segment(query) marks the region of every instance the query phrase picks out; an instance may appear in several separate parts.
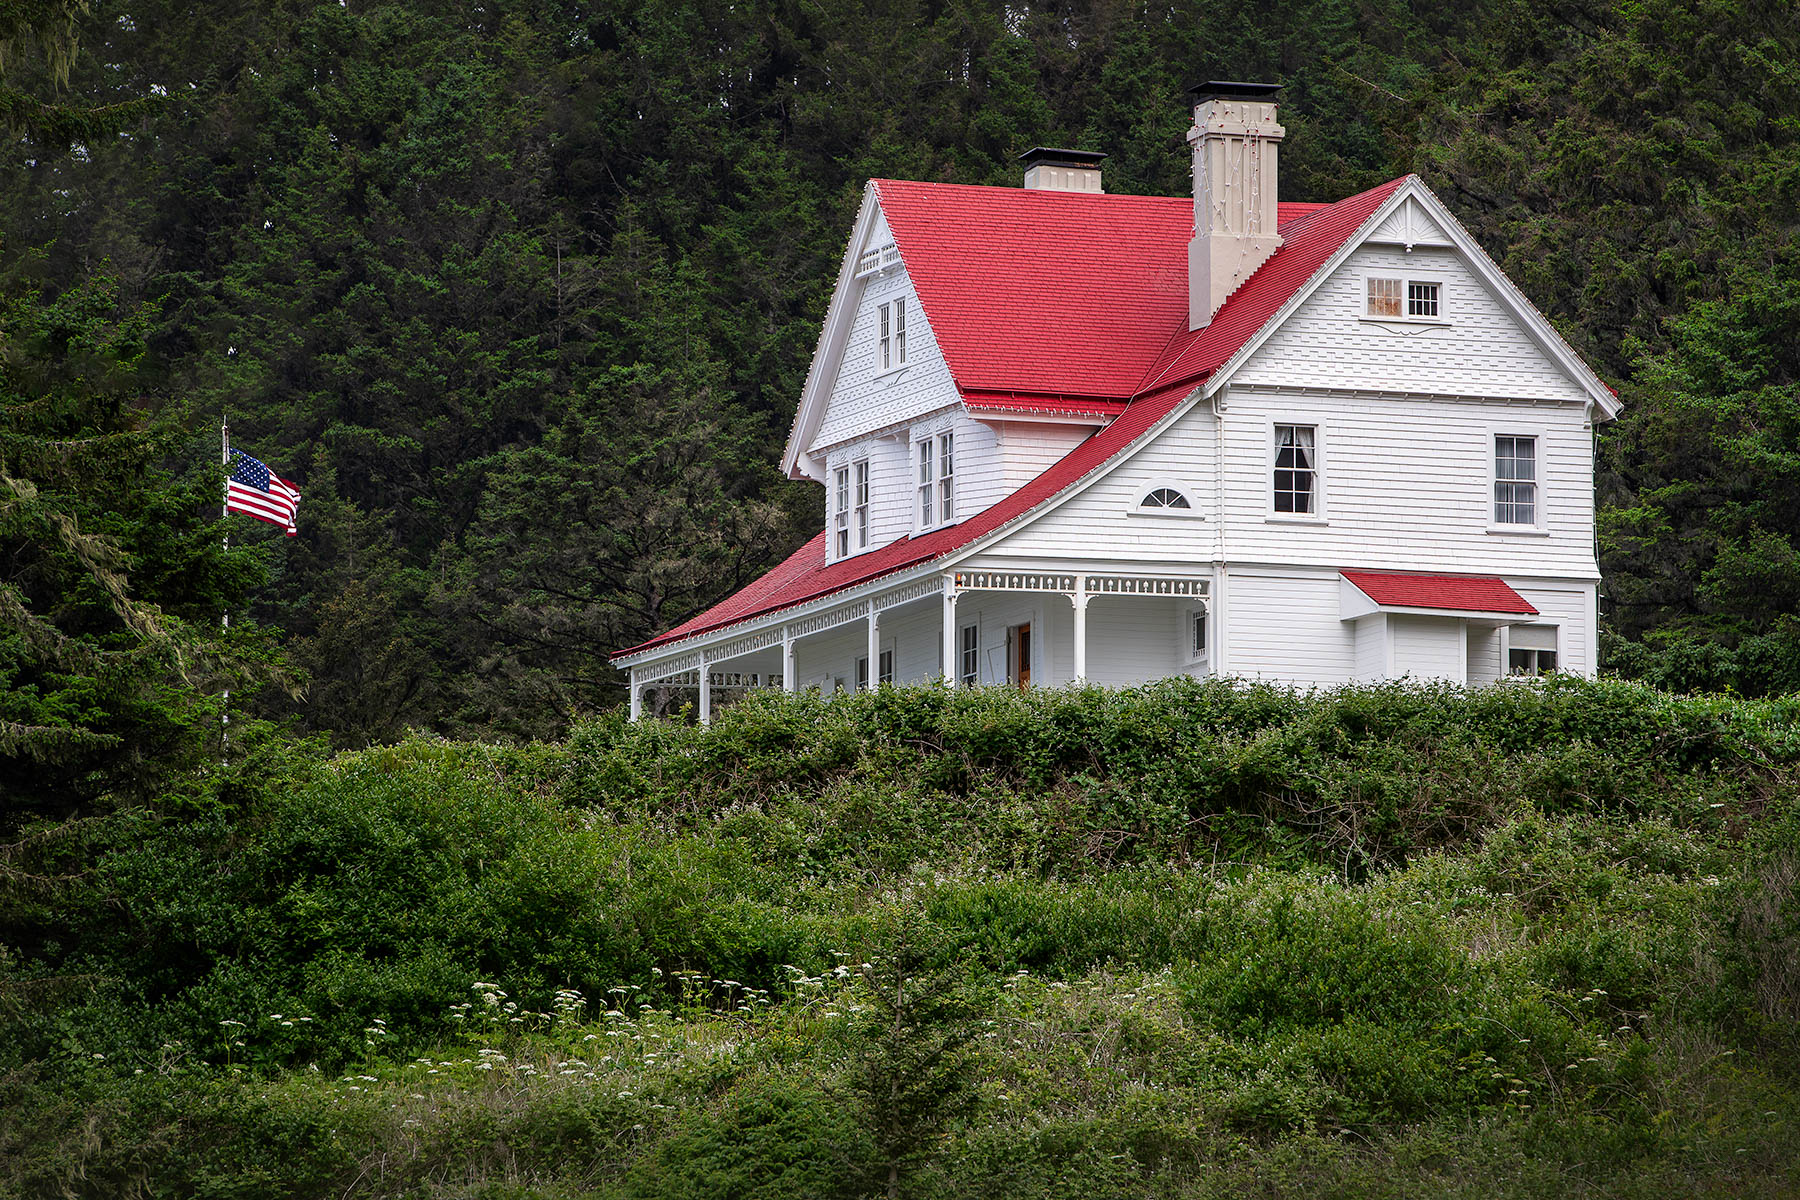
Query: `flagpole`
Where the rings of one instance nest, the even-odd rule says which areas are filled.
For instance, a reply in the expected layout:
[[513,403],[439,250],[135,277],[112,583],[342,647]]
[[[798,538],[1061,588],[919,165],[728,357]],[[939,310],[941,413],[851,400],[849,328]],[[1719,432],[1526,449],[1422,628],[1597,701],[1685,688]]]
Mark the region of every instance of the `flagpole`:
[[[223,691],[221,717],[221,767],[228,766],[229,740],[229,712],[230,690],[228,684]],[[222,405],[221,416],[221,433],[222,463],[229,475],[230,465],[230,452],[228,418]],[[228,483],[221,495],[221,514],[223,525],[223,549],[228,556],[230,548],[228,494]],[[229,637],[230,619],[228,606],[222,614],[221,625],[223,635]]]

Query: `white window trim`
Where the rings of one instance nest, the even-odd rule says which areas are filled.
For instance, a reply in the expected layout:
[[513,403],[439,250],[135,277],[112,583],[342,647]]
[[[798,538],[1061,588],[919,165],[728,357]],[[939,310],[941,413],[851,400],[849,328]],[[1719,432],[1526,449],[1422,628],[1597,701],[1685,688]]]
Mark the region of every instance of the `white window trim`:
[[[1417,327],[1444,327],[1454,324],[1450,310],[1448,280],[1435,272],[1395,271],[1372,269],[1363,272],[1360,278],[1357,302],[1359,320],[1379,325]],[[1398,279],[1401,284],[1401,302],[1404,310],[1408,303],[1408,287],[1412,284],[1435,285],[1438,289],[1438,315],[1431,317],[1415,317],[1406,315],[1392,316],[1377,315],[1369,313],[1369,281],[1374,279]]]
[[[1548,440],[1547,427],[1512,422],[1497,422],[1486,425],[1484,451],[1486,461],[1483,518],[1484,529],[1489,535],[1536,537],[1548,536],[1551,531],[1547,522],[1547,499],[1548,484],[1545,462],[1545,450]],[[1497,449],[1495,440],[1500,437],[1529,437],[1535,439],[1536,495],[1534,506],[1534,521],[1530,524],[1503,524],[1496,520]]]
[[854,534],[851,526],[852,466],[847,460],[830,468],[829,512],[828,516],[830,535],[830,561],[840,561],[854,555]]
[[[910,353],[913,340],[913,322],[917,306],[910,294],[902,293],[876,304],[875,325],[874,371],[871,379],[883,379],[903,373],[913,364]],[[898,325],[895,321],[893,305],[897,302],[905,309],[905,342],[900,342]],[[890,362],[884,367],[881,362],[883,339],[880,332],[885,319],[889,332],[886,341],[890,349]]]
[[852,555],[866,552],[874,547],[873,522],[873,476],[870,457],[864,456],[851,461],[851,498],[850,520]]
[[[980,620],[976,619],[959,623],[956,646],[957,650],[956,677],[956,686],[977,686],[981,684],[982,650],[980,631]],[[963,655],[965,654],[964,638],[969,630],[975,631],[975,644],[974,648],[975,668],[971,679],[965,671]]]
[[[909,445],[908,467],[913,528],[919,534],[957,524],[963,517],[961,506],[962,499],[956,481],[962,478],[963,446],[954,442],[952,451],[951,494],[952,517],[945,519],[942,514],[942,471],[943,441],[947,437],[960,441],[957,437],[958,430],[953,423],[930,428],[929,432],[916,429]],[[920,478],[920,447],[930,447],[930,477],[928,482]],[[920,503],[922,491],[929,489],[930,502],[928,510]]]
[[[1215,637],[1214,621],[1209,605],[1191,604],[1180,608],[1176,634],[1177,640],[1177,661],[1187,667],[1209,666]],[[1196,655],[1192,647],[1192,628],[1196,618],[1206,622],[1207,648]]]
[[[1542,674],[1531,676],[1517,676],[1512,674],[1510,667],[1511,637],[1513,626],[1504,624],[1500,629],[1500,680],[1517,682],[1543,678]],[[1553,669],[1559,673],[1570,673],[1567,664],[1565,622],[1559,621],[1552,625],[1548,622],[1527,622],[1523,623],[1537,627],[1549,626],[1556,631],[1556,642],[1555,651],[1557,666]]]
[[[1134,499],[1126,509],[1127,514],[1136,517],[1159,518],[1169,518],[1181,520],[1205,520],[1205,515],[1200,509],[1197,501],[1202,489],[1195,485],[1178,483],[1165,479],[1155,479],[1142,484],[1133,491]],[[1160,489],[1166,489],[1180,493],[1188,500],[1190,507],[1186,509],[1146,508],[1143,503],[1149,495]]]
[[[1326,493],[1330,463],[1328,451],[1329,429],[1323,416],[1315,413],[1287,412],[1267,422],[1265,432],[1265,466],[1262,478],[1265,523],[1323,526],[1328,524],[1329,509]],[[1314,511],[1310,513],[1279,512],[1275,507],[1274,492],[1274,478],[1279,447],[1277,429],[1281,426],[1310,427],[1314,432]]]

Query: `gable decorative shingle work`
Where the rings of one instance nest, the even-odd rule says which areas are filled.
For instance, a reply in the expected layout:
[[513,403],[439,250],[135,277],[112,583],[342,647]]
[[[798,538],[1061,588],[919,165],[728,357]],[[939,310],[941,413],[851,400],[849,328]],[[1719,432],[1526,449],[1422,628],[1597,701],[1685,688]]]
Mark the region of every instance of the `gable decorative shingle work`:
[[1193,229],[1191,199],[1058,193],[886,180],[873,183],[920,302],[960,392],[971,409],[1004,406],[1054,413],[1119,413],[1108,424],[1022,488],[961,523],[828,565],[823,532],[757,581],[657,638],[616,655],[624,658],[867,583],[963,549],[1026,515],[1082,480],[1160,426],[1207,376],[1230,360],[1346,243],[1405,181],[1405,177],[1331,205],[1280,204],[1282,247],[1229,298],[1208,326],[1188,331],[1187,241]]

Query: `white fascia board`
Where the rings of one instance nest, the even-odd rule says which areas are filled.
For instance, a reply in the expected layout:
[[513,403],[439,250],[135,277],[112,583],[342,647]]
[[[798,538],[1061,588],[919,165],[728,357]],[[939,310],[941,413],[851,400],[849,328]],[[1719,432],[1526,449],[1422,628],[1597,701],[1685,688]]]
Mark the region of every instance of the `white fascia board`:
[[1605,421],[1617,416],[1621,407],[1616,397],[1543,315],[1494,262],[1416,173],[1409,176],[1280,309],[1203,385],[1208,396],[1215,395],[1305,301],[1409,199],[1419,202],[1438,222],[1466,263],[1509,311],[1541,350],[1587,393],[1591,404]]
[[823,420],[846,344],[853,325],[862,289],[855,276],[856,263],[867,238],[880,216],[878,198],[872,181],[866,184],[858,215],[849,238],[781,462],[781,469],[786,478],[825,481],[825,466],[808,449]]

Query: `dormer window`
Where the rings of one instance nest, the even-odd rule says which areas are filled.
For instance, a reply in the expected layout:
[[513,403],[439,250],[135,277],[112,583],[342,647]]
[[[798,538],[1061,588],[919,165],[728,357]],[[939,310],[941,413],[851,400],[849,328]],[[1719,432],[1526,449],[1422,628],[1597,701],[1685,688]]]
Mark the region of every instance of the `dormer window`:
[[1442,284],[1433,280],[1392,277],[1368,277],[1365,317],[1377,320],[1440,322],[1444,318]]
[[881,370],[885,371],[907,365],[906,298],[898,298],[893,301],[878,306],[879,363]]

